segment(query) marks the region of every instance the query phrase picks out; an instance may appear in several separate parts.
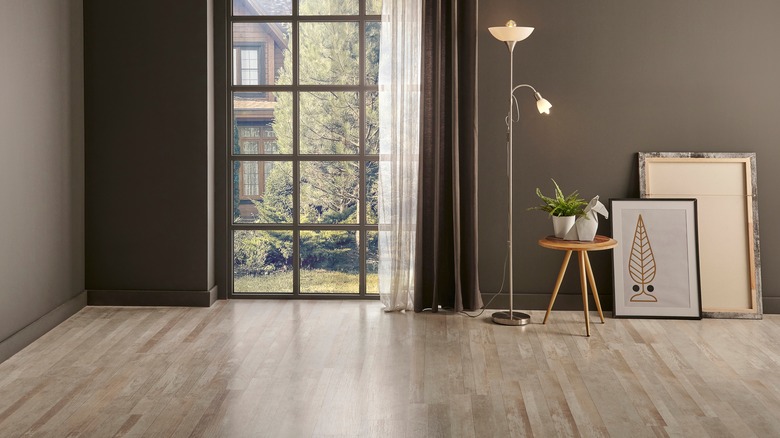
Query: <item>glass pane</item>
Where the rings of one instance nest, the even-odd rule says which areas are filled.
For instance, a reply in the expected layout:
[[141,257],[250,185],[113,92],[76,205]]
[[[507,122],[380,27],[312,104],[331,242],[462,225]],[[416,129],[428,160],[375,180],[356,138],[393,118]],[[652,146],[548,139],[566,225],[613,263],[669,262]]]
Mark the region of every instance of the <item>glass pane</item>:
[[378,256],[378,231],[367,231],[366,264],[366,293],[379,294],[378,263],[379,265]]
[[232,80],[232,85],[290,85],[292,81],[292,64],[290,40],[291,23],[233,23]]
[[359,0],[299,0],[299,15],[357,15],[359,12]]
[[267,15],[271,16],[288,15],[292,14],[292,0],[233,0],[233,15],[238,16],[252,16]]
[[309,93],[300,93],[300,115],[299,126],[301,139],[300,144],[300,154],[359,154],[359,94],[355,92],[311,92]]
[[293,236],[292,231],[234,230],[233,235],[233,265],[234,293],[256,293],[261,292],[292,293],[293,289],[293,268],[292,264]]
[[246,154],[292,154],[292,93],[286,92],[241,92],[233,94],[233,135],[232,142],[233,154],[237,155]]
[[381,15],[382,11],[382,0],[366,0],[366,15]]
[[359,27],[357,22],[309,22],[299,24],[300,33],[299,80],[301,85],[356,85],[360,83],[359,66]]
[[378,224],[378,161],[366,161],[366,187],[367,205],[366,220],[368,224]]
[[366,116],[365,145],[367,154],[379,154],[379,113],[379,92],[366,92],[366,109],[365,118]]
[[359,186],[359,169],[360,163],[356,161],[308,161],[300,163],[300,222],[307,224],[358,224]]
[[234,223],[261,223],[265,224],[278,223],[291,223],[293,216],[293,205],[292,190],[293,186],[292,161],[233,161],[233,213]]
[[380,49],[380,37],[381,23],[377,22],[366,22],[366,61],[365,65],[366,71],[366,85],[376,85],[378,81],[379,55]]
[[300,231],[300,263],[300,293],[359,293],[359,251],[356,231],[338,231],[325,230],[321,231]]

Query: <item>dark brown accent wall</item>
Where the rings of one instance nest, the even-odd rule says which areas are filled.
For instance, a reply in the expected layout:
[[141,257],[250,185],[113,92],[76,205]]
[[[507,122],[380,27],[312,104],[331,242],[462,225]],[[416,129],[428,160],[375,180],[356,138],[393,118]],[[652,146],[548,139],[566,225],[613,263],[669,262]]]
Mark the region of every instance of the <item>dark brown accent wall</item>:
[[[210,84],[212,80],[211,1],[187,2],[166,2],[154,1],[112,2],[87,0],[84,6],[85,62],[86,174],[86,288],[99,292],[99,304],[122,304],[130,292],[137,291],[133,303],[150,305],[193,301],[169,299],[170,294],[194,295],[191,299],[198,303],[214,287],[213,180],[213,116]],[[115,302],[109,297],[116,290]]]
[[[638,196],[637,151],[754,151],[758,153],[759,202],[765,312],[780,312],[780,273],[772,269],[780,251],[780,235],[768,220],[780,209],[780,198],[772,192],[778,182],[780,124],[774,122],[780,114],[780,57],[771,42],[780,40],[779,3],[767,1],[661,2],[628,3],[615,0],[593,2],[481,0],[479,13],[480,257],[481,288],[488,298],[500,288],[505,245],[504,122],[508,75],[507,48],[488,35],[487,28],[512,18],[537,30],[516,48],[515,83],[532,83],[554,104],[550,117],[537,115],[532,97],[519,92],[521,119],[515,126],[515,283],[520,308],[542,308],[549,294],[562,255],[538,247],[535,240],[551,231],[546,216],[524,210],[535,203],[534,187],[550,190],[552,176],[567,190],[579,189],[585,197],[600,194],[603,199]],[[86,135],[86,289],[106,291],[209,291],[224,275],[224,178],[209,183],[209,129],[207,29],[209,2],[181,4],[146,1],[128,3],[87,1],[85,5]],[[611,261],[607,253],[592,255],[597,281],[607,305],[611,298]],[[576,271],[572,265],[559,302],[578,309]],[[216,208],[216,245],[210,248],[209,217]],[[215,183],[218,187],[213,210],[208,197]],[[215,86],[216,105],[224,105],[219,85]],[[224,136],[224,127],[216,123],[216,137]],[[599,232],[608,233],[609,222],[603,222]],[[217,45],[216,60],[225,58]]]
[[[757,158],[763,292],[765,313],[780,313],[780,270],[774,269],[780,256],[780,232],[773,221],[780,211],[780,122],[780,54],[775,45],[780,39],[780,3],[766,0],[628,2],[617,0],[577,2],[558,0],[532,1],[480,0],[479,39],[480,281],[487,299],[500,289],[506,240],[505,133],[509,80],[507,47],[490,37],[487,28],[514,19],[518,25],[536,27],[534,33],[515,48],[515,84],[528,83],[536,87],[553,105],[551,116],[538,115],[531,94],[519,89],[520,120],[515,126],[515,211],[514,224],[516,308],[545,309],[563,254],[538,247],[535,241],[552,231],[549,220],[543,213],[524,210],[535,203],[534,188],[550,193],[554,177],[567,192],[577,189],[587,198],[597,194],[603,199],[638,196],[637,151],[757,152]],[[591,258],[604,305],[610,308],[612,298],[611,257],[607,252],[593,254]],[[577,265],[572,264],[555,309],[580,309]],[[609,221],[600,222],[600,234],[609,234]],[[490,307],[506,306],[506,293]]]

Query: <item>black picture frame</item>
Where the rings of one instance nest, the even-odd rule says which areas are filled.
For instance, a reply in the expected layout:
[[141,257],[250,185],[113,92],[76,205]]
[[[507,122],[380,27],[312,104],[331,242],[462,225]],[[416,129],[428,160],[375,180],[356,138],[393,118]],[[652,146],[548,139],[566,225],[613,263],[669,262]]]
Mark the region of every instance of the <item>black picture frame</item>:
[[613,251],[613,274],[614,280],[613,317],[621,318],[701,319],[702,315],[697,222],[697,199],[653,198],[649,199],[609,199],[612,237],[620,243]]

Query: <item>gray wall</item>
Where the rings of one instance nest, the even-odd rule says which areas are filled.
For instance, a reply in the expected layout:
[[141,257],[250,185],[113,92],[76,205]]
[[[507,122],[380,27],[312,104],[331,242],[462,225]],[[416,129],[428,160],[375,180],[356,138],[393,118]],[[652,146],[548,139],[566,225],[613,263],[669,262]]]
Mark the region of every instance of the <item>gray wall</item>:
[[210,38],[211,2],[163,2],[153,1],[111,2],[88,0],[85,5],[86,201],[86,283],[91,304],[209,305],[215,299],[213,212],[213,115],[210,94],[213,69]]
[[[776,269],[780,252],[780,233],[773,223],[780,210],[780,197],[775,190],[780,184],[780,52],[776,47],[780,37],[780,2],[765,0],[743,0],[629,2],[618,0],[577,1],[561,0],[527,1],[481,0],[479,45],[480,231],[480,276],[483,293],[499,291],[504,256],[506,208],[504,130],[509,77],[507,48],[489,35],[486,27],[500,25],[512,18],[520,25],[537,27],[533,34],[515,48],[515,83],[532,83],[553,105],[551,117],[537,114],[532,96],[519,89],[520,121],[515,126],[515,292],[520,295],[519,308],[545,308],[563,254],[537,247],[536,240],[552,231],[545,214],[524,209],[536,204],[535,187],[551,192],[550,177],[555,178],[567,192],[578,188],[585,197],[600,195],[603,199],[638,196],[637,151],[757,152],[757,160],[764,312],[780,313],[780,270]],[[611,308],[611,255],[603,253],[591,256],[597,281]],[[581,308],[576,267],[573,263],[556,308]],[[599,224],[601,234],[609,234],[608,222]]]
[[0,2],[0,135],[0,362],[84,306],[84,205],[83,134],[82,1],[35,0],[10,0]]

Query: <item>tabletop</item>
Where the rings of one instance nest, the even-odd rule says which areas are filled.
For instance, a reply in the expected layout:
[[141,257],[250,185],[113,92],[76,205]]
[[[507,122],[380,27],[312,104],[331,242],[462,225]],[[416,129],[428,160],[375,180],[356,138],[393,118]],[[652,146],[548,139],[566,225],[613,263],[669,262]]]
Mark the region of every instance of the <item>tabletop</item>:
[[596,235],[593,241],[580,241],[566,240],[552,236],[548,236],[538,241],[539,245],[546,248],[558,250],[577,251],[592,251],[612,249],[617,245],[617,241],[609,237],[600,235]]

